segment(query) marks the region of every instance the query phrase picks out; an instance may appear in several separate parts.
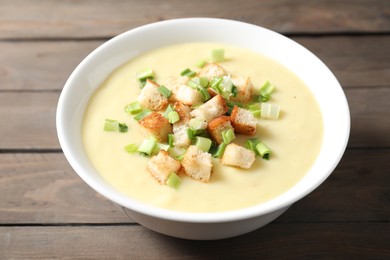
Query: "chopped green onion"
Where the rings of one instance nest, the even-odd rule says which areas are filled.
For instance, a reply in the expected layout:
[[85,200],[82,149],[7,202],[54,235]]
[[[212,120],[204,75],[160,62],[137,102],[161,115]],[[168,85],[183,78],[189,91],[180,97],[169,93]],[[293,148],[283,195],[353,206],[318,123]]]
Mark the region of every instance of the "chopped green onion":
[[247,107],[249,111],[254,115],[252,116],[259,117],[260,117],[261,113],[261,104],[259,103],[255,103],[248,105],[248,107]]
[[204,119],[200,118],[192,118],[191,120],[190,118],[189,125],[190,127],[195,130],[202,130],[207,128],[207,123]]
[[170,103],[163,114],[164,117],[168,119],[168,114],[171,112],[175,111],[171,104]]
[[205,102],[211,98],[211,97],[206,88],[201,87],[197,89],[201,94],[202,96],[203,101]]
[[270,99],[271,95],[275,88],[269,81],[266,81],[260,89],[259,94],[260,92],[260,101],[262,102],[266,102]]
[[233,140],[235,139],[235,135],[233,129],[226,129],[228,130],[224,130],[222,133],[223,142],[227,144],[228,144]]
[[174,146],[169,149],[168,148],[169,154],[170,156],[177,159],[177,157],[178,157],[185,154],[186,150],[182,148],[176,147],[175,148]]
[[[189,81],[188,81],[187,85],[201,93],[202,97],[202,98],[204,102],[210,99],[211,97],[206,88],[202,86],[201,78],[198,77],[193,79]],[[207,82],[206,87],[208,83],[209,82]],[[203,83],[204,85],[204,82]]]
[[138,149],[137,151],[142,154],[149,155],[151,155],[155,148],[157,143],[155,139],[153,138],[147,138],[149,139],[145,139]]
[[197,136],[195,138],[195,143],[194,145],[198,147],[201,150],[205,152],[208,152],[211,146],[212,142],[209,138],[207,138],[203,137]]
[[207,61],[206,61],[202,59],[203,60],[199,60],[195,65],[199,68],[202,68],[206,65]]
[[169,176],[166,182],[166,185],[172,188],[173,188],[177,189],[181,183],[181,179],[180,178],[176,173],[172,172]]
[[173,148],[174,146],[174,135],[172,134],[168,134],[168,144],[170,148]]
[[127,132],[128,130],[128,128],[126,124],[124,123],[120,123],[119,121],[110,119],[105,119],[104,130],[105,131],[112,131]]
[[170,111],[172,112],[169,112],[167,116],[168,118],[169,123],[173,124],[174,123],[175,123],[180,120],[180,118],[179,114],[175,111]]
[[180,75],[183,76],[192,77],[196,75],[196,72],[191,70],[191,69],[188,68],[186,69],[182,71],[181,71]]
[[147,69],[137,74],[137,77],[138,79],[141,83],[142,87],[144,87],[146,83],[147,79],[154,79],[155,76],[153,70],[151,69]]
[[247,139],[245,143],[245,147],[249,149],[250,150],[254,151],[257,155],[260,155],[256,148],[256,145],[260,143],[260,140],[257,138],[249,138],[251,139]]
[[134,117],[135,120],[138,121],[139,121],[151,113],[151,111],[147,109],[142,110],[139,114],[138,114],[135,116]]
[[280,106],[275,104],[265,103],[261,103],[261,117],[263,118],[278,119],[280,111]]
[[142,108],[138,101],[134,101],[136,102],[133,102],[125,106],[125,111],[130,114],[137,114],[141,112],[142,110]]
[[168,151],[170,148],[169,144],[157,143],[157,145],[156,145],[154,150],[153,153],[156,154],[161,150],[163,150]]
[[185,155],[185,151],[184,153],[174,158],[177,159],[178,161],[182,161]]
[[223,143],[219,144],[219,145],[216,151],[212,156],[215,158],[221,158],[224,152],[227,145],[226,143]]
[[222,88],[221,90],[220,85],[223,79],[222,77],[213,77],[213,78],[210,83],[210,88],[214,90],[216,93],[220,94],[222,92]]
[[225,52],[224,49],[213,49],[211,53],[211,61],[216,62],[220,62],[224,61],[225,57],[224,59]]
[[194,140],[196,136],[200,136],[207,137],[208,135],[206,130],[197,130],[190,128],[188,128],[187,131],[187,135],[190,140]]
[[256,150],[263,159],[269,160],[271,153],[271,151],[267,145],[261,142],[256,145]]
[[226,104],[228,108],[228,112],[225,114],[229,116],[231,113],[234,107],[234,106],[238,106],[238,107],[242,108],[245,106],[242,103],[238,102],[227,101]]
[[132,143],[127,145],[124,147],[124,148],[127,153],[133,153],[137,152],[138,148],[138,146],[136,144]]
[[169,89],[162,85],[161,86],[157,88],[160,93],[167,98],[169,98],[170,97],[172,93]]

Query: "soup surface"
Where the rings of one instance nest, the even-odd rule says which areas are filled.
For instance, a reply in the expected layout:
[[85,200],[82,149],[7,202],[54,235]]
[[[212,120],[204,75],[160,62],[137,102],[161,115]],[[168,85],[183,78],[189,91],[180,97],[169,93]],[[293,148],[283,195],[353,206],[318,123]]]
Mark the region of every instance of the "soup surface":
[[[299,78],[277,62],[248,50],[232,46],[213,43],[187,43],[160,48],[143,54],[131,60],[113,72],[97,90],[91,98],[84,116],[83,130],[83,142],[88,156],[99,173],[114,187],[131,198],[162,208],[190,212],[218,212],[251,206],[271,199],[286,191],[300,180],[310,168],[319,152],[322,141],[323,130],[322,117],[318,106],[311,92]],[[141,91],[136,75],[147,68],[153,68],[158,83],[163,84],[166,77],[179,75],[183,69],[190,68],[195,71],[200,70],[195,66],[200,60],[209,58],[211,50],[217,48],[224,48],[226,60],[219,64],[233,75],[249,76],[255,88],[260,88],[268,79],[276,88],[269,102],[281,105],[280,119],[274,120],[258,119],[256,135],[272,149],[272,155],[269,161],[257,157],[251,169],[247,170],[221,165],[218,159],[213,159],[213,172],[209,183],[203,183],[182,175],[182,182],[178,190],[157,183],[145,169],[149,158],[125,152],[124,147],[128,144],[133,143],[140,145],[145,138],[136,121],[124,111],[124,106],[136,100]],[[102,130],[106,118],[115,119],[128,125],[128,133],[108,132]],[[239,136],[234,142],[243,145],[248,136]]]

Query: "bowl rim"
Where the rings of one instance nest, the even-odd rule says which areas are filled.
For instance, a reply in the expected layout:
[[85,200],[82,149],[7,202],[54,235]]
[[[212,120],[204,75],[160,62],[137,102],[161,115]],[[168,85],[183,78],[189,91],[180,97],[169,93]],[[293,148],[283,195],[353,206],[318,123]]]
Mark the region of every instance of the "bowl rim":
[[[287,207],[304,197],[318,187],[331,174],[338,164],[342,157],[347,146],[350,132],[350,114],[347,100],[342,88],[328,67],[318,58],[306,48],[294,41],[278,33],[260,26],[244,22],[226,19],[216,18],[194,17],[196,18],[184,18],[174,19],[156,22],[140,26],[122,33],[105,42],[90,53],[73,71],[66,82],[61,92],[58,102],[56,114],[56,125],[59,142],[63,152],[67,160],[75,171],[90,187],[110,200],[132,211],[162,219],[184,222],[199,223],[206,223],[229,222],[258,217]],[[339,150],[333,159],[333,163],[322,176],[314,181],[311,186],[306,188],[291,198],[282,198],[282,194],[273,199],[260,204],[249,207],[227,211],[206,213],[190,212],[183,212],[155,207],[127,197],[106,184],[98,181],[87,173],[81,162],[73,155],[71,146],[68,141],[69,130],[66,130],[64,123],[64,113],[66,109],[66,104],[69,99],[69,92],[77,77],[84,65],[88,63],[96,56],[103,52],[114,43],[122,40],[139,32],[164,28],[169,28],[178,24],[209,24],[225,26],[232,25],[260,30],[268,34],[271,34],[288,43],[293,45],[297,48],[303,49],[310,55],[320,63],[338,85],[341,103],[343,110],[342,116],[344,121],[342,129],[344,138],[342,143],[339,144]]]

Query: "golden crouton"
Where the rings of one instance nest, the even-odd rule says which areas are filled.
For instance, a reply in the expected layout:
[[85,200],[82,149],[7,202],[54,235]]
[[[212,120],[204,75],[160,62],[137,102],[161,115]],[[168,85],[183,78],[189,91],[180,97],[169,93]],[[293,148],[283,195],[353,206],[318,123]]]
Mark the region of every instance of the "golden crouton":
[[255,160],[255,152],[233,143],[229,143],[231,144],[227,145],[221,159],[221,163],[224,165],[248,169],[250,168]]
[[168,120],[163,116],[159,113],[155,112],[151,112],[150,114],[146,116],[138,122],[140,126],[144,129],[147,134],[151,135],[156,138],[159,142],[165,142],[167,139],[168,134],[172,132],[172,127]]
[[191,88],[190,86],[184,85],[180,85],[175,95],[176,100],[182,103],[182,104],[190,106],[195,105],[202,103],[203,103],[203,98],[201,93],[195,89]]
[[174,76],[169,76],[171,77],[167,77],[163,82],[165,87],[169,89],[172,93],[170,97],[169,96],[169,100],[173,102],[177,100],[176,97],[177,92],[181,85],[186,85],[189,80],[189,78],[185,76],[178,76],[180,77]]
[[221,95],[216,95],[205,103],[200,106],[192,111],[191,112],[191,116],[194,117],[198,117],[203,119],[207,122],[208,122],[215,118],[224,114],[228,111],[228,108],[224,99]]
[[213,140],[219,144],[223,142],[222,133],[224,131],[229,129],[233,129],[234,132],[234,130],[231,124],[229,116],[221,116],[212,120],[208,123],[207,130]]
[[253,135],[256,131],[257,120],[249,110],[244,109],[237,106],[234,106],[230,116],[230,120],[233,127],[236,133],[238,133],[248,135]]
[[217,64],[210,62],[212,63],[207,63],[198,74],[199,77],[207,77],[210,82],[214,77],[220,77],[227,76],[228,74],[228,73],[224,68]]
[[202,182],[209,182],[211,176],[212,170],[212,158],[210,153],[204,152],[197,147],[192,144],[187,150],[185,154],[181,163],[184,171],[187,175],[193,178]]
[[170,157],[168,152],[164,150],[160,150],[160,151],[157,155],[152,157],[148,162],[147,167],[148,172],[161,184],[166,184],[166,182],[170,174],[174,172],[174,173],[178,173],[181,167],[181,166],[180,162]]
[[253,86],[253,85],[249,77],[232,77],[231,80],[233,84],[237,87],[237,94],[235,97],[231,97],[230,100],[235,101],[246,103],[250,102],[252,98]]
[[172,125],[174,126],[173,127],[174,143],[173,143],[175,147],[183,148],[187,148],[191,143],[191,139],[189,139],[187,132],[188,128],[189,130],[189,125],[186,123],[176,123]]
[[159,85],[155,82],[149,79],[147,79],[146,83],[141,92],[138,98],[138,101],[142,107],[155,111],[160,111],[164,109],[165,109],[168,104],[168,98],[163,95],[158,89]]
[[191,115],[190,114],[191,110],[192,110],[190,106],[185,105],[180,102],[175,102],[173,107],[175,111],[179,114],[180,120],[177,122],[175,123],[186,123],[191,119]]

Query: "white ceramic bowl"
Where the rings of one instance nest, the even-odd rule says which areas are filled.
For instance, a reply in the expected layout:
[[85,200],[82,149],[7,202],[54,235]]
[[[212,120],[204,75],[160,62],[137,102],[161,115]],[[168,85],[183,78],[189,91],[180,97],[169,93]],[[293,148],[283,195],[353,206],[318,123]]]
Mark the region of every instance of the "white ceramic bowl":
[[[129,209],[131,217],[140,224],[155,231],[172,236],[190,239],[217,239],[231,237],[252,231],[270,222],[279,216],[291,205],[318,187],[331,173],[337,165],[345,150],[348,141],[350,129],[350,116],[346,98],[340,85],[330,70],[314,54],[295,42],[277,33],[261,27],[237,21],[205,18],[190,18],[165,21],[147,25],[128,31],[106,42],[85,58],[70,76],[63,89],[58,103],[56,123],[59,140],[63,151],[70,164],[81,178],[95,190],[109,199]],[[219,213],[189,213],[166,210],[146,205],[125,196],[116,190],[105,181],[94,168],[88,159],[82,144],[81,129],[84,111],[91,95],[109,74],[125,62],[142,53],[165,45],[198,41],[219,42],[244,47],[272,58],[288,68],[304,81],[313,93],[320,107],[323,116],[324,130],[323,144],[319,156],[305,177],[288,191],[269,201],[249,208]]]

